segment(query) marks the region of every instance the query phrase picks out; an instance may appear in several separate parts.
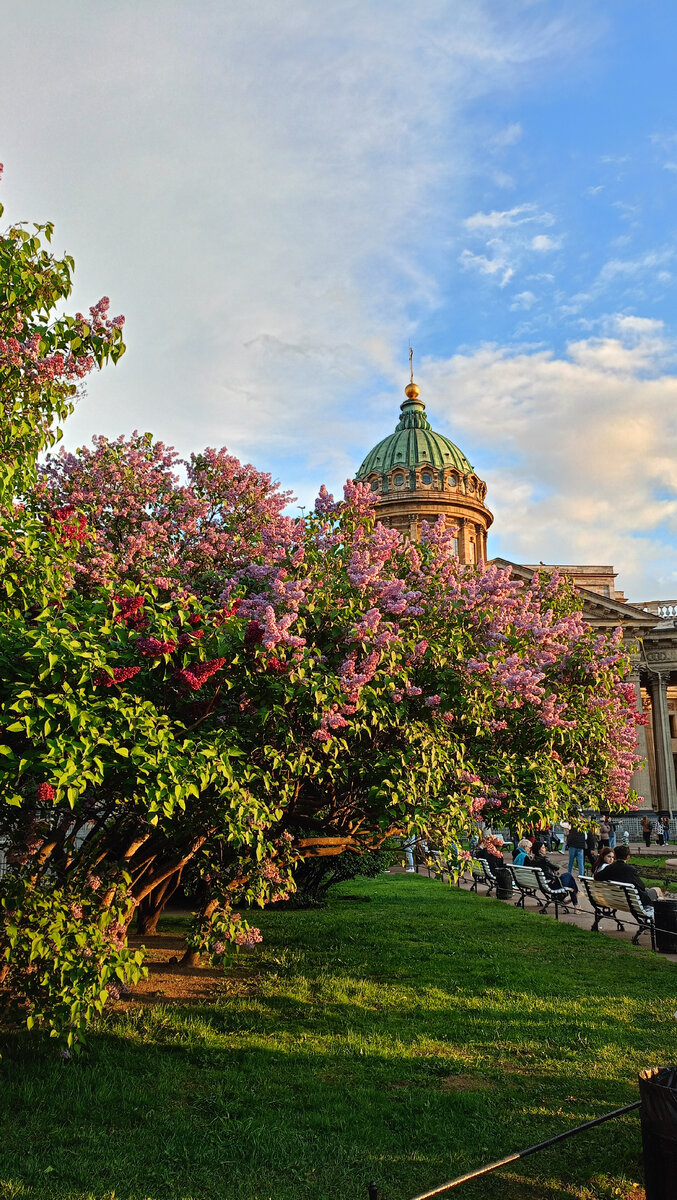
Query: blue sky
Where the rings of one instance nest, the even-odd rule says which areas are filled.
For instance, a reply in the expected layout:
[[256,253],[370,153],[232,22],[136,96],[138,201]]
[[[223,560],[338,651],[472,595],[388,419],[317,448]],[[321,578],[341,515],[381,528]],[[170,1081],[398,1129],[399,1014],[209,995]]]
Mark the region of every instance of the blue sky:
[[56,221],[56,245],[75,254],[78,307],[106,293],[127,318],[128,353],[118,367],[93,380],[67,429],[67,445],[81,444],[94,434],[149,429],[184,452],[218,444],[272,472],[307,505],[322,482],[337,491],[373,443],[395,426],[412,339],[418,377],[433,425],[458,442],[488,484],[488,501],[495,514],[489,552],[520,561],[613,563],[628,597],[677,598],[677,402],[675,301],[677,285],[677,127],[674,98],[677,10],[670,1],[420,0],[415,9],[399,0],[296,0],[228,5],[218,0],[122,0],[114,7],[28,0],[3,7],[0,88],[6,217]]

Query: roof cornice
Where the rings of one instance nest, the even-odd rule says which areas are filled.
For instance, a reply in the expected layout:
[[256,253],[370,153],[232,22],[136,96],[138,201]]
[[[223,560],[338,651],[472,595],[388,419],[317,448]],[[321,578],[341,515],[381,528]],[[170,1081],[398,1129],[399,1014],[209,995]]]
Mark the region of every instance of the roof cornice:
[[[574,580],[574,587],[584,600],[584,612],[588,621],[594,625],[603,625],[618,624],[631,627],[638,633],[642,632],[647,633],[657,627],[656,616],[628,602],[623,603],[601,595],[579,585]],[[511,573],[529,583],[535,573],[533,569],[496,556],[490,562],[504,569],[509,568]]]

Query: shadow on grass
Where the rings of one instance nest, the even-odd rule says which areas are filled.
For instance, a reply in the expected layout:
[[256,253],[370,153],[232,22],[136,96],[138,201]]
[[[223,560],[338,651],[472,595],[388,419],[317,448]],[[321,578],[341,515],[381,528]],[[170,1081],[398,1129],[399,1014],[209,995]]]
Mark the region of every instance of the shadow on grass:
[[[367,1200],[366,1183],[375,1177],[385,1200],[402,1200],[470,1169],[636,1099],[636,1069],[665,1059],[675,973],[640,951],[476,898],[422,882],[376,880],[367,885],[374,904],[286,914],[263,913],[265,949],[251,960],[260,976],[253,992],[214,1002],[112,1011],[80,1060],[65,1064],[24,1036],[7,1039],[2,1096],[6,1134],[0,1149],[0,1196],[39,1200],[162,1200]],[[484,1200],[607,1200],[620,1163],[637,1178],[640,1146],[637,1117],[629,1116],[534,1158],[449,1194]]]

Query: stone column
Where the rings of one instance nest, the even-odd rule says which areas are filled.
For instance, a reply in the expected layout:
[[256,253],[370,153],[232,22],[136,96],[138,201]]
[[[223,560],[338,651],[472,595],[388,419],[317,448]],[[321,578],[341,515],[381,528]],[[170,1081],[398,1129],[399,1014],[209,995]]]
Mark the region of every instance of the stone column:
[[655,751],[659,809],[668,810],[671,814],[677,807],[677,791],[671,743],[671,738],[667,700],[667,689],[670,675],[650,672],[649,679],[652,708],[652,721]]
[[463,517],[459,517],[456,521],[458,528],[457,539],[458,537],[458,555],[461,562],[468,563],[466,521]]
[[481,528],[478,539],[480,549],[479,556],[486,564],[487,558],[487,536],[485,531]]
[[[637,741],[637,752],[643,761],[643,767],[635,771],[632,777],[630,785],[646,803],[647,807],[652,807],[652,793],[646,727],[641,725],[636,727]],[[627,679],[633,685],[636,696],[636,708],[638,712],[643,714],[643,708],[641,692],[639,668],[635,666]]]
[[473,563],[473,559],[471,549],[471,537],[473,530],[473,525],[469,520],[464,518],[462,524],[461,534],[463,549],[462,561],[467,564]]

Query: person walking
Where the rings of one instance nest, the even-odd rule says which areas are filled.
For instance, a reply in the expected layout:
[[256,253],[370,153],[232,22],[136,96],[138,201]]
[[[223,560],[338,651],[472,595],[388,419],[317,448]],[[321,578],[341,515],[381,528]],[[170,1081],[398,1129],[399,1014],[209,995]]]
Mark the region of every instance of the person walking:
[[609,822],[610,829],[609,836],[609,847],[615,850],[616,844],[617,824],[610,817],[606,817]]
[[584,830],[572,827],[568,833],[566,846],[569,852],[569,858],[567,872],[572,875],[574,861],[577,861],[579,876],[584,875],[585,871],[584,860],[584,853],[586,846],[586,836]]
[[608,816],[603,815],[599,824],[599,850],[601,850],[609,847],[609,837],[611,830],[611,828]]
[[662,817],[659,817],[656,823],[655,832],[657,845],[662,846],[664,845],[664,830],[663,821]]
[[652,823],[648,816],[644,815],[641,819],[640,824],[645,844],[648,849],[650,847],[652,827]]

